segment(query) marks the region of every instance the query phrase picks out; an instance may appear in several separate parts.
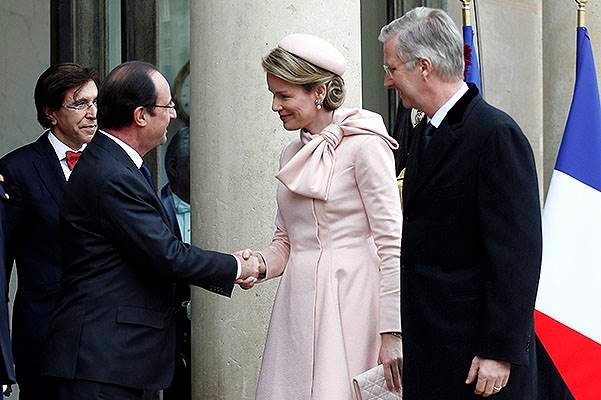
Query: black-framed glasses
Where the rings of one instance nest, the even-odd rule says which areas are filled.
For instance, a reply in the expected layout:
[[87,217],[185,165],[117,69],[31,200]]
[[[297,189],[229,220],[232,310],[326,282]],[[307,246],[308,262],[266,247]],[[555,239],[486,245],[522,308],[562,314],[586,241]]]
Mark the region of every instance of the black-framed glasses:
[[95,107],[97,110],[97,103],[95,99],[94,101],[90,102],[86,101],[82,101],[71,104],[63,104],[62,107],[63,107],[70,110],[79,111],[86,111],[90,109],[91,107]]
[[151,105],[148,105],[148,107],[162,108],[171,109],[175,111],[176,107],[174,102],[172,101],[171,101],[166,105],[159,105],[155,104]]

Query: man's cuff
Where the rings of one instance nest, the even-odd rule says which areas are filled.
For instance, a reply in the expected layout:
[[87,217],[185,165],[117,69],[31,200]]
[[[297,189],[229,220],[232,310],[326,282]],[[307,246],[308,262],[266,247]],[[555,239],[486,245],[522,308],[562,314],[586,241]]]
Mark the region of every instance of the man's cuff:
[[242,270],[241,263],[241,262],[238,256],[234,256],[234,257],[236,260],[237,265],[237,269],[236,280],[240,278]]

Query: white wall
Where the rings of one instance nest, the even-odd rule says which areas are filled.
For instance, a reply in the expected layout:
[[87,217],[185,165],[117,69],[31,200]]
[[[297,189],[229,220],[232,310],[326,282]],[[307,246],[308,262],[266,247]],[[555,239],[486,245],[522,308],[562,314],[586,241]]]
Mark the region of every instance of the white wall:
[[0,156],[22,145],[32,141],[41,133],[42,129],[37,122],[33,97],[33,92],[37,78],[50,64],[50,2],[46,0],[1,0],[0,6]]

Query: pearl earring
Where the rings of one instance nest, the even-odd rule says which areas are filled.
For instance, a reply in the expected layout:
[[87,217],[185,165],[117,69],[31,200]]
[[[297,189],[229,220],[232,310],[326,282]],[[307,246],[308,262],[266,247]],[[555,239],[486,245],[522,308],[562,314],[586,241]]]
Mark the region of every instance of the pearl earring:
[[322,101],[324,100],[320,99],[317,99],[315,102],[315,103],[317,110],[321,110],[322,106]]

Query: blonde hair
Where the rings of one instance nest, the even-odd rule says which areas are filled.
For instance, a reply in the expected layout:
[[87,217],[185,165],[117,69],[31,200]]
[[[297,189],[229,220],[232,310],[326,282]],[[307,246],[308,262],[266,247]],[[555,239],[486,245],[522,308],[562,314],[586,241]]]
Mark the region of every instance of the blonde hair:
[[335,110],[341,106],[345,97],[344,79],[338,75],[324,69],[318,67],[291,53],[276,46],[262,60],[262,65],[265,72],[290,83],[302,86],[308,92],[322,84],[326,86],[326,93],[322,103],[324,108],[328,110]]

